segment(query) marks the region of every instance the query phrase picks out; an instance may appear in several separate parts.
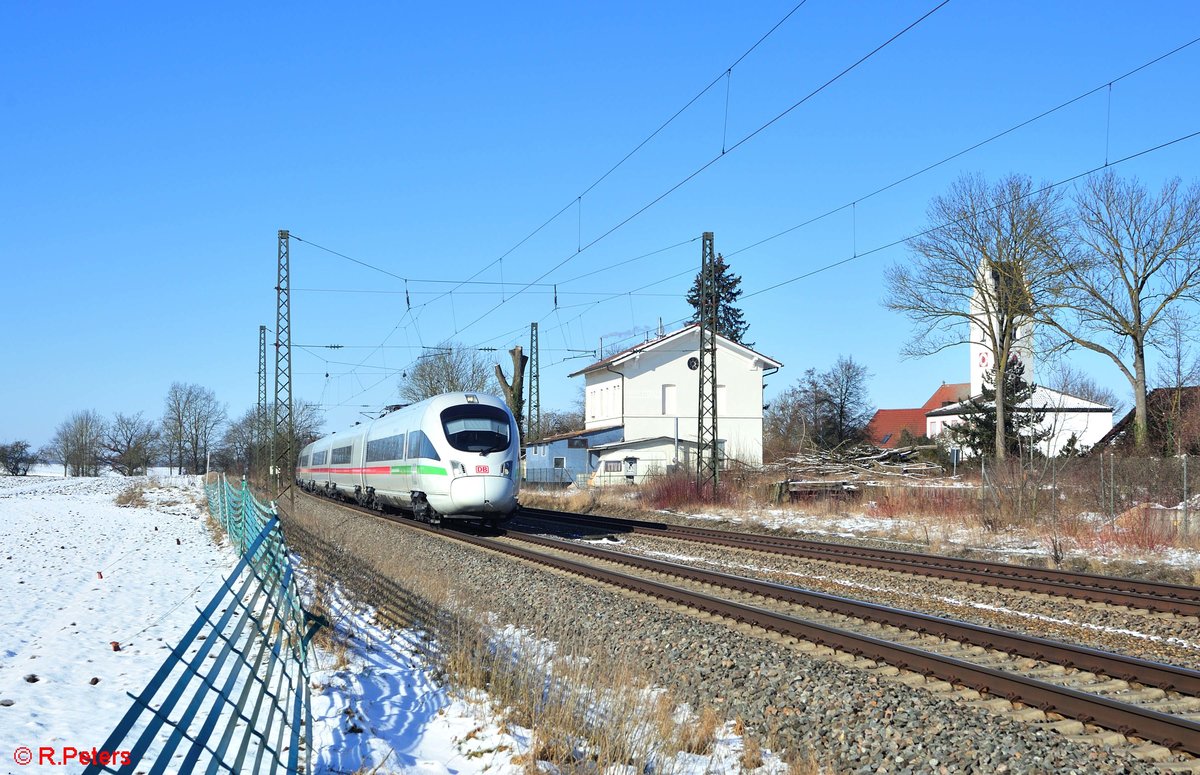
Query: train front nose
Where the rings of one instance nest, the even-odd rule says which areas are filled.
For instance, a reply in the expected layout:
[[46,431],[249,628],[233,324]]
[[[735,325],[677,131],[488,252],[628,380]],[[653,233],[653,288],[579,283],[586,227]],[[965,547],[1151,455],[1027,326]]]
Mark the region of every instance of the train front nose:
[[516,486],[513,480],[507,477],[482,475],[457,477],[451,482],[450,493],[451,499],[457,510],[463,512],[506,513],[512,511],[516,502]]

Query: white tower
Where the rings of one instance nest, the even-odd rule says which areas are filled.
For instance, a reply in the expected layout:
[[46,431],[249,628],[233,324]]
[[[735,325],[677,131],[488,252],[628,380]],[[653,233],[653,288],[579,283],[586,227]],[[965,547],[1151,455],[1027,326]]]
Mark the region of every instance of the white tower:
[[[970,323],[970,396],[976,396],[983,392],[984,374],[991,374],[994,368],[994,355],[989,337],[985,333],[985,329],[973,319]],[[986,310],[995,310],[999,292],[999,273],[993,270],[975,286],[970,302],[970,311],[973,317],[984,317],[989,314]],[[1024,380],[1031,385],[1034,381],[1033,334],[1033,323],[1027,320],[1018,325],[1017,334],[1010,353],[1025,365]],[[980,295],[983,288],[988,303],[985,307],[985,298]],[[993,322],[990,327],[995,329],[997,325]],[[985,270],[981,266],[980,274]]]

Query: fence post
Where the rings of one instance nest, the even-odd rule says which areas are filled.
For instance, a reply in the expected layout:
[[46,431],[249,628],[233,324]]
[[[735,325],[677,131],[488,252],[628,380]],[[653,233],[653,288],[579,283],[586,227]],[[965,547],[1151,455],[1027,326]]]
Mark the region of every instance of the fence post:
[[1187,474],[1188,464],[1188,455],[1182,455],[1183,491],[1183,535],[1190,538],[1190,525],[1189,502],[1188,504],[1189,495]]
[[[243,479],[241,494],[241,504],[240,511],[241,533],[244,538],[247,531],[247,522],[246,515],[249,498],[248,483]],[[242,551],[245,552],[245,542],[243,537]]]

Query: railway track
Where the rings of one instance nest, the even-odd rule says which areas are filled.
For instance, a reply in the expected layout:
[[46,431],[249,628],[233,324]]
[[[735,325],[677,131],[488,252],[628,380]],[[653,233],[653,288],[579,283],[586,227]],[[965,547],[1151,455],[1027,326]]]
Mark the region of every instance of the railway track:
[[829,562],[839,563],[1072,598],[1183,616],[1200,617],[1200,588],[1091,574],[899,551],[820,542],[785,537],[737,533],[729,531],[523,507],[518,518],[542,522],[579,524],[620,532],[630,532]]
[[[916,613],[621,553],[540,536],[516,533],[494,537],[444,530],[354,506],[341,506],[642,594],[849,654],[869,663],[884,663],[961,687],[1074,719],[1064,728],[1060,722],[1051,727],[1068,733],[1082,732],[1084,722],[1183,752],[1200,755],[1200,672]],[[728,591],[718,596],[706,590],[714,587]],[[586,556],[584,562],[568,555]]]

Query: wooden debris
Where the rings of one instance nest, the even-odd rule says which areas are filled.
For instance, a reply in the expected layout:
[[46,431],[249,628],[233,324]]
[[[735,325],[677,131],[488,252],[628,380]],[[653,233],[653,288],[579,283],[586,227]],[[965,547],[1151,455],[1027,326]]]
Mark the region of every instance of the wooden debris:
[[[786,473],[788,482],[814,477],[835,477],[845,480],[857,480],[877,478],[882,476],[915,479],[923,479],[942,475],[945,470],[939,465],[917,459],[921,450],[935,448],[931,446],[913,446],[891,449],[883,449],[869,445],[859,445],[851,448],[807,451],[779,460],[766,469]],[[796,481],[801,486],[814,484],[810,482]]]

